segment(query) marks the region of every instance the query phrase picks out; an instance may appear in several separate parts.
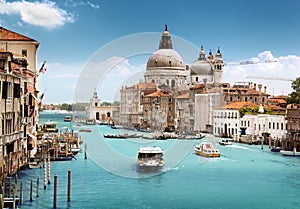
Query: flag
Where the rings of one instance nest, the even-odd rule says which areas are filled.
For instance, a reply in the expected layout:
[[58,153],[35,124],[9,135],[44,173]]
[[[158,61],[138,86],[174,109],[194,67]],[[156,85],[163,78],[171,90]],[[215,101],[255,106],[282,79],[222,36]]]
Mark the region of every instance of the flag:
[[40,95],[39,100],[38,106],[41,107],[42,107],[42,100],[44,96],[44,93]]
[[39,71],[39,73],[43,73],[46,72],[46,68],[45,67],[46,61],[44,61]]

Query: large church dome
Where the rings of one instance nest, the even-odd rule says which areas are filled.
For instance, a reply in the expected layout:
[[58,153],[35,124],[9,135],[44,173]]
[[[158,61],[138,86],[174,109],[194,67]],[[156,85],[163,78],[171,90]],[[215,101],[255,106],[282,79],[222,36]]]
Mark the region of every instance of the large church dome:
[[152,54],[148,60],[147,65],[147,69],[150,68],[155,68],[155,67],[159,68],[163,68],[167,67],[168,68],[170,67],[182,69],[184,70],[185,69],[182,58],[180,56],[175,50],[171,49],[158,49]]
[[145,82],[154,83],[160,85],[164,85],[168,86],[172,88],[186,88],[186,69],[182,59],[178,52],[174,50],[172,45],[171,36],[167,29],[167,26],[165,26],[165,31],[162,33],[158,49],[150,56],[148,60],[145,75],[144,73]]
[[167,26],[165,26],[165,30],[162,34],[159,46],[159,49],[154,52],[150,57],[148,60],[147,65],[147,69],[152,68],[153,71],[153,68],[175,68],[181,70],[185,70],[184,64],[182,59],[180,55],[174,50],[172,45],[171,36],[167,29]]

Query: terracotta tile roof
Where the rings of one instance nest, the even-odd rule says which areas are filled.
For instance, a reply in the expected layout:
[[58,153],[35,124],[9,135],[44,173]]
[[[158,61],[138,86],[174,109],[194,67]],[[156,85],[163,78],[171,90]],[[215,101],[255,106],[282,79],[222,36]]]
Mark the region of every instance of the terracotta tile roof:
[[200,89],[205,87],[205,85],[203,84],[194,84],[194,85],[189,88],[192,89]]
[[230,103],[224,106],[220,107],[220,109],[241,109],[247,107],[252,108],[256,108],[254,107],[260,106],[251,102],[232,102],[234,103]]
[[0,41],[35,41],[35,40],[25,36],[9,30],[2,27],[0,27]]
[[287,103],[285,99],[275,98],[269,98],[269,100],[268,98],[269,102],[270,102],[276,103],[283,104]]
[[156,91],[156,92],[146,95],[145,97],[150,97],[163,96],[168,97],[166,96],[171,96],[171,94],[164,92],[160,91]]
[[189,99],[190,97],[190,93],[189,92],[184,94],[183,94],[176,97],[178,99]]

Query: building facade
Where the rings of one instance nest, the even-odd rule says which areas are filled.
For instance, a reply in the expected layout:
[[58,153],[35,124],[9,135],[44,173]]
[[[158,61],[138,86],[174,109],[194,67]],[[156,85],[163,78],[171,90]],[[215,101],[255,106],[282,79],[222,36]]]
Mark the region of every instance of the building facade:
[[7,29],[0,27],[0,50],[1,54],[0,59],[1,83],[0,85],[1,93],[1,104],[0,108],[1,114],[1,124],[0,157],[1,159],[0,164],[2,168],[1,173],[3,175],[12,174],[25,165],[36,145],[36,138],[38,122],[38,99],[37,80],[38,74],[36,70],[36,54],[39,44],[37,41]]
[[287,136],[285,140],[283,141],[282,145],[282,149],[285,150],[293,150],[295,147],[297,151],[300,151],[300,105],[298,104],[289,104],[287,107],[286,111],[287,131]]
[[111,124],[112,122],[112,118],[113,106],[102,106],[101,103],[100,99],[97,94],[96,89],[93,94],[93,96],[90,100],[89,106],[86,109],[86,119],[89,121],[94,121],[101,124]]

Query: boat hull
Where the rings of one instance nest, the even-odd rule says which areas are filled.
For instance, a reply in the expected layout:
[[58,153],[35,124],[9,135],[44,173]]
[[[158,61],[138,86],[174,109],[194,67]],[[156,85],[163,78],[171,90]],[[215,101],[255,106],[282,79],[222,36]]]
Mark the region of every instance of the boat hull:
[[300,152],[289,151],[281,150],[280,153],[285,156],[300,156]]
[[199,150],[195,149],[195,153],[198,155],[206,157],[220,157],[220,153],[209,153],[203,152]]
[[203,142],[199,144],[194,148],[195,153],[198,155],[206,157],[220,157],[220,153],[218,149],[214,147],[212,143],[207,142]]
[[154,172],[161,171],[163,169],[164,165],[141,165],[137,164],[136,169],[139,172]]

